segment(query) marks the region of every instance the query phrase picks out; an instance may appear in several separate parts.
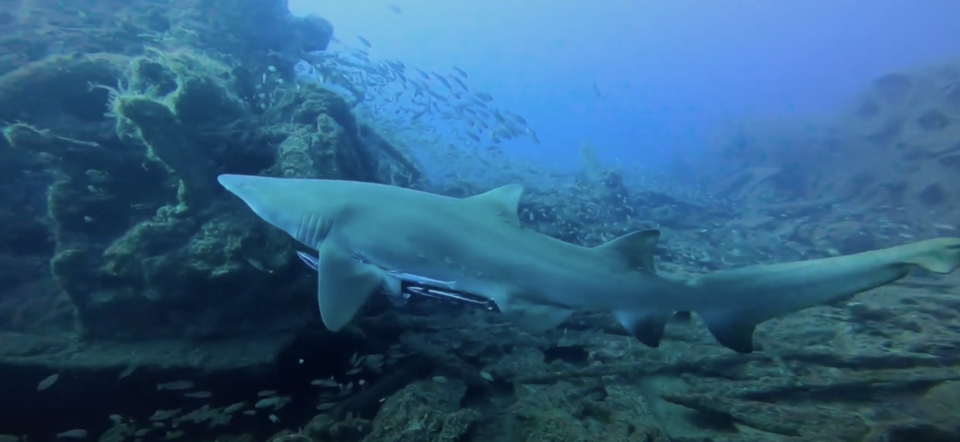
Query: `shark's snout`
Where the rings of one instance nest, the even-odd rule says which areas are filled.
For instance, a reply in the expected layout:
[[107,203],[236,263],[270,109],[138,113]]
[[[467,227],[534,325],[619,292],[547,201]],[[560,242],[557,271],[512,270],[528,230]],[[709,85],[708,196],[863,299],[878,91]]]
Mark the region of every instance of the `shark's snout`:
[[272,198],[273,192],[271,192],[270,181],[266,180],[262,177],[239,175],[224,174],[217,177],[219,183],[226,189],[241,199],[245,203],[255,212],[269,222],[273,222],[274,217],[274,212],[279,209],[272,206],[280,202],[277,198]]
[[266,203],[269,198],[270,190],[269,181],[262,180],[262,177],[238,175],[224,174],[217,177],[219,183],[226,189],[241,199],[253,209],[256,211],[258,207]]
[[233,193],[237,194],[240,189],[244,186],[243,182],[246,177],[239,175],[223,174],[218,176],[217,180],[222,186]]
[[218,182],[229,191],[238,197],[255,213],[265,221],[283,230],[295,238],[312,247],[318,243],[315,231],[324,219],[322,212],[317,206],[316,198],[301,188],[301,180],[296,180],[257,176],[223,174],[218,177]]

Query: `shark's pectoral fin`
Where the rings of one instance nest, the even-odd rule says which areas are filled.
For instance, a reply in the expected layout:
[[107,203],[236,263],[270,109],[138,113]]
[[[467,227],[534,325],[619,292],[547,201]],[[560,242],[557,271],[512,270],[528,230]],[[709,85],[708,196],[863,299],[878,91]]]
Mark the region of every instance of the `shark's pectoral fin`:
[[503,315],[522,329],[531,333],[542,333],[558,326],[572,315],[572,310],[565,307],[538,303],[507,296],[497,296],[492,298]]
[[319,275],[318,290],[318,302],[322,320],[326,327],[332,331],[337,331],[348,324],[372,293],[385,289],[390,290],[389,284],[385,284],[383,271],[375,266],[357,261],[349,251],[343,249],[336,244],[324,243],[319,249],[318,271]]
[[627,311],[618,311],[614,313],[619,322],[625,327],[630,334],[647,346],[655,348],[659,346],[664,335],[666,324],[672,315],[660,312],[652,311],[635,312]]
[[754,349],[753,337],[757,322],[749,318],[748,315],[728,311],[720,312],[701,312],[697,311],[698,315],[705,323],[708,329],[717,341],[723,346],[740,353],[752,353]]
[[382,289],[387,296],[388,300],[396,307],[402,307],[407,305],[407,301],[408,295],[403,293],[402,282],[398,277],[387,272],[384,272]]

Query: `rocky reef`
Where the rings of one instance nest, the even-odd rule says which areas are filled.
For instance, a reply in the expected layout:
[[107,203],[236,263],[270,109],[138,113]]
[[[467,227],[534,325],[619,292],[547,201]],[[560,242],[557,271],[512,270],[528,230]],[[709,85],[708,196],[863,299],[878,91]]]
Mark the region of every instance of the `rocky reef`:
[[[420,300],[401,310],[374,298],[359,321],[335,335],[319,325],[314,296],[316,276],[297,261],[293,240],[265,224],[215,183],[219,173],[359,180],[436,190],[412,155],[356,112],[351,102],[319,82],[296,82],[293,65],[304,51],[325,50],[333,34],[332,24],[318,17],[292,17],[283,0],[164,0],[63,2],[36,0],[0,6],[0,169],[0,384],[7,399],[0,410],[0,440],[40,440],[79,429],[104,441],[160,439],[310,441],[946,441],[960,438],[954,413],[960,406],[960,308],[957,276],[937,279],[922,274],[841,305],[819,307],[764,324],[757,331],[761,352],[744,356],[717,346],[699,322],[670,324],[664,346],[651,350],[634,341],[606,312],[579,312],[559,329],[539,336],[525,333],[490,312]],[[678,274],[857,252],[954,232],[960,203],[955,184],[960,142],[954,115],[960,111],[960,69],[950,65],[883,76],[872,83],[849,112],[814,132],[745,121],[719,138],[715,151],[727,166],[723,175],[709,175],[711,193],[680,193],[665,187],[634,185],[624,171],[600,163],[592,146],[583,145],[584,173],[566,186],[530,185],[521,204],[520,220],[527,226],[573,243],[595,245],[637,228],[656,227],[664,232],[658,266]],[[455,181],[442,186],[444,193],[460,197],[489,189]]]

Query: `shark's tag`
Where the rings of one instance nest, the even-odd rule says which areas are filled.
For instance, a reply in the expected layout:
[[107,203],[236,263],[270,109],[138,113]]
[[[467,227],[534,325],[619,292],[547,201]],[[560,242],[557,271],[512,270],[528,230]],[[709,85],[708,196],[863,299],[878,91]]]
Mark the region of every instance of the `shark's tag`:
[[320,246],[317,270],[319,274],[318,289],[318,300],[321,317],[326,327],[332,331],[338,331],[349,323],[371,294],[385,289],[389,291],[395,288],[399,291],[399,285],[390,288],[385,283],[383,271],[374,265],[362,263],[354,258],[351,253],[330,242],[325,242]]

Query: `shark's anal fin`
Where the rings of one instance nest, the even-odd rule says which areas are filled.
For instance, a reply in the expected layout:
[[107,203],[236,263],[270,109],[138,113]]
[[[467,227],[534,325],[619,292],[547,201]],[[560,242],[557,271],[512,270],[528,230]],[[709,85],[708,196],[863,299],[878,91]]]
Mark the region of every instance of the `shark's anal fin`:
[[742,354],[751,353],[754,351],[754,346],[753,337],[757,322],[751,320],[745,315],[729,312],[698,312],[698,316],[704,321],[709,331],[721,345]]
[[661,341],[664,335],[666,324],[672,315],[660,312],[652,311],[639,312],[623,311],[618,311],[614,313],[619,322],[626,328],[628,332],[646,346],[655,348],[659,347]]
[[350,252],[333,243],[325,242],[319,248],[318,271],[319,275],[318,290],[318,300],[321,317],[326,327],[332,331],[338,331],[349,323],[371,294],[385,288],[389,290],[394,287],[385,286],[383,271],[375,266],[357,261]]

